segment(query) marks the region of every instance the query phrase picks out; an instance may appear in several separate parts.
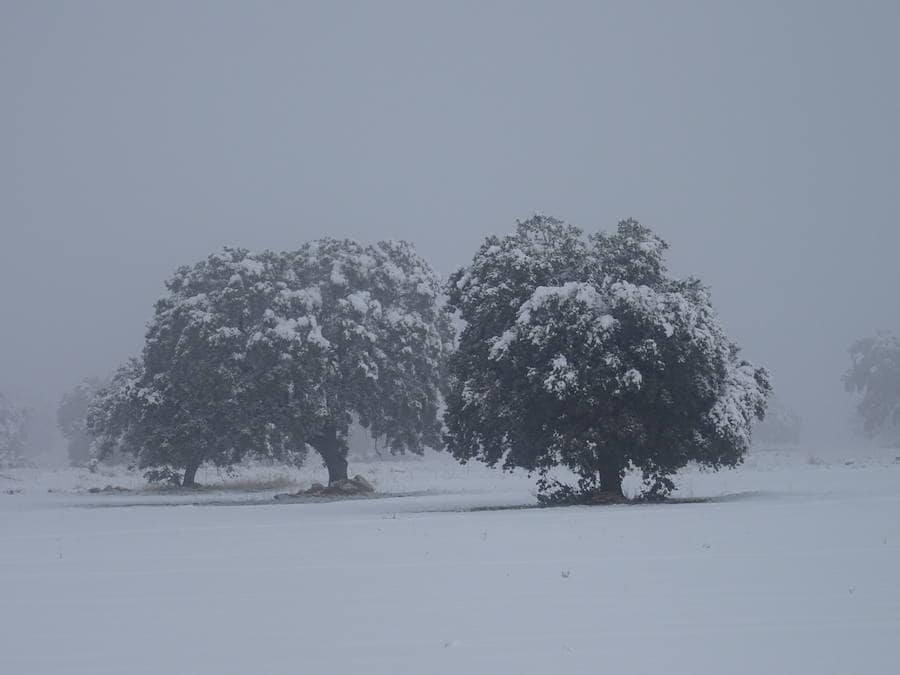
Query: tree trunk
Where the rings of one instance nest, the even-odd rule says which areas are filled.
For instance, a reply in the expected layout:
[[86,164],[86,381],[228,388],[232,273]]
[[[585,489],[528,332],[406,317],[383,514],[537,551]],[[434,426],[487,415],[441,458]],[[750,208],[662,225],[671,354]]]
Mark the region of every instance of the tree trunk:
[[188,462],[185,468],[182,484],[183,487],[191,487],[196,486],[196,474],[202,461],[199,459],[193,459]]
[[329,478],[329,486],[340,480],[346,480],[348,477],[348,463],[345,455],[342,450],[338,441],[336,428],[333,427],[328,429],[315,439],[313,445],[322,458],[324,463],[328,470]]
[[604,492],[609,493],[618,497],[624,497],[622,483],[624,475],[624,469],[610,465],[601,468],[599,472],[601,481],[601,488]]

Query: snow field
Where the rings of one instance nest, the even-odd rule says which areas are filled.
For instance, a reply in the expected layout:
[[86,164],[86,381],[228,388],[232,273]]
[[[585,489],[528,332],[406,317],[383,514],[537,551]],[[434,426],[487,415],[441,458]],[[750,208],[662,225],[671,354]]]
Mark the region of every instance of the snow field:
[[[683,475],[681,494],[721,497],[706,504],[475,511],[458,509],[532,502],[530,480],[473,466],[457,467],[444,458],[351,465],[351,471],[376,478],[382,491],[402,486],[415,496],[300,504],[241,504],[247,494],[151,495],[73,493],[77,472],[65,493],[34,489],[8,495],[9,471],[0,480],[0,673],[85,673],[517,673],[896,673],[900,660],[900,467],[890,456],[870,457],[846,467],[838,458],[811,464],[803,454],[760,453],[737,472]],[[31,486],[65,482],[63,473],[28,478]],[[299,484],[318,476],[307,472],[297,475]],[[234,505],[202,505],[213,498]]]

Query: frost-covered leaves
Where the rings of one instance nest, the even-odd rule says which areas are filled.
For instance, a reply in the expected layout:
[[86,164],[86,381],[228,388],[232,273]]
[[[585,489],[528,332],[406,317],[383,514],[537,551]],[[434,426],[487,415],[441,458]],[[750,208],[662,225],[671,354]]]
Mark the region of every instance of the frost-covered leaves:
[[859,395],[857,411],[865,432],[871,436],[888,427],[897,427],[900,423],[900,341],[892,332],[882,331],[873,336],[858,340],[850,348],[852,364],[844,376],[844,385],[848,392]]
[[354,417],[400,452],[440,444],[438,410],[445,354],[451,343],[450,324],[440,296],[441,286],[431,268],[405,242],[383,242],[373,245],[324,238],[291,252],[253,254],[243,249],[227,249],[192,266],[180,268],[167,283],[168,294],[157,302],[141,358],[121,371],[92,408],[92,428],[104,453],[121,444],[137,455],[140,465],[188,467],[204,460],[228,467],[247,454],[300,462],[308,446],[325,432],[343,439]]
[[[432,269],[407,242],[389,241],[367,246],[350,240],[321,239],[285,256],[292,303],[283,308],[282,320],[310,321],[315,327],[320,359],[314,372],[292,369],[314,386],[298,384],[315,396],[310,412],[316,427],[308,437],[312,438],[326,429],[336,429],[343,442],[353,416],[376,437],[384,438],[392,450],[421,452],[424,446],[439,447],[441,426],[438,414],[445,359],[452,342],[452,332],[441,294],[441,284]],[[305,300],[308,296],[316,299],[311,307]]]
[[655,287],[664,282],[666,271],[664,256],[669,245],[649,229],[633,219],[628,219],[619,223],[615,233],[595,233],[590,237],[595,249],[596,256],[603,264],[602,273],[614,279],[627,280],[633,284]]
[[273,254],[252,255],[243,249],[226,249],[191,266],[180,267],[166,285],[169,292],[156,303],[154,316],[149,324],[142,356],[121,367],[109,385],[100,390],[89,413],[89,429],[96,438],[96,452],[102,457],[120,448],[136,457],[140,467],[195,467],[205,460],[227,467],[249,454],[292,460],[303,454],[273,422],[278,406],[267,406],[256,397],[266,380],[271,355],[257,346],[258,335],[274,329],[270,306],[281,286],[282,262]]
[[558,286],[570,280],[579,280],[587,274],[588,252],[580,230],[552,218],[537,216],[527,221],[519,222],[515,233],[505,237],[490,236],[486,239],[470,265],[453,273],[449,285],[449,296],[451,307],[465,308],[464,317],[472,330],[485,338],[499,334],[514,321],[521,305],[529,298],[532,291],[541,286]]
[[94,393],[88,406],[86,420],[86,429],[92,438],[90,449],[91,459],[106,459],[119,450],[137,455],[140,451],[146,431],[144,413],[155,399],[155,395],[141,386],[144,371],[141,359],[133,358],[118,368],[112,377]]
[[145,451],[160,454],[146,465],[163,463],[190,464],[198,458],[228,467],[248,454],[290,459],[290,439],[274,425],[276,411],[257,398],[262,385],[268,383],[271,355],[260,338],[277,330],[271,307],[283,285],[283,263],[277,255],[267,252],[256,255],[242,249],[226,249],[190,267],[181,267],[167,284],[170,293],[157,303],[154,317],[148,329],[143,356],[145,373],[141,384],[156,397],[148,409],[155,433]]
[[17,405],[0,393],[0,463],[14,463],[21,458],[24,451],[27,436],[28,416],[28,409]]
[[[249,338],[266,322],[266,312],[278,285],[280,264],[271,253],[254,256],[242,249],[227,249],[193,265],[180,268],[166,284],[169,292],[156,303],[154,316],[148,326],[142,358],[121,370],[103,396],[126,424],[115,443],[106,442],[105,452],[118,443],[136,456],[141,467],[161,466],[194,467],[206,460],[227,467],[248,454],[281,456],[285,449],[284,436],[274,433],[270,420],[258,410],[247,387],[262,370]],[[100,433],[101,438],[115,439],[118,434]]]
[[606,489],[616,490],[621,473],[630,463],[644,470],[651,485],[668,484],[666,477],[692,459],[713,466],[738,463],[749,446],[751,421],[763,413],[769,388],[766,373],[739,359],[737,348],[725,337],[704,288],[694,280],[668,280],[662,255],[667,245],[636,221],[623,221],[615,234],[594,236],[587,243],[578,229],[539,216],[518,225],[516,233],[502,239],[491,237],[476,255],[471,268],[459,271],[451,281],[450,300],[466,323],[458,353],[453,357],[447,419],[449,447],[459,459],[479,458],[489,463],[543,470],[561,464],[574,470],[589,482],[601,481]]
[[86,426],[88,408],[95,394],[101,386],[101,382],[95,378],[89,378],[80,382],[62,396],[57,412],[57,424],[63,437],[67,440],[67,451],[69,462],[74,466],[86,464],[91,458],[90,454],[91,438]]

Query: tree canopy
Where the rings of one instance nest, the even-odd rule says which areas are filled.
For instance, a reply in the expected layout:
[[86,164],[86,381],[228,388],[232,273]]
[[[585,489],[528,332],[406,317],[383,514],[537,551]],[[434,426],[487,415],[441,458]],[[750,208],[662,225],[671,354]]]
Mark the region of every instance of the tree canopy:
[[870,436],[895,429],[900,425],[900,340],[890,331],[882,331],[875,335],[858,340],[850,347],[851,365],[844,376],[844,385],[848,392],[858,395],[857,413],[865,433]]
[[184,470],[184,483],[190,484],[201,461],[229,467],[248,454],[300,462],[308,445],[316,449],[327,465],[331,482],[346,478],[346,437],[354,419],[397,453],[441,445],[439,409],[445,356],[452,345],[452,329],[441,298],[441,283],[426,262],[405,242],[388,241],[370,245],[328,238],[311,242],[292,252],[254,254],[242,249],[227,249],[191,266],[181,267],[167,283],[168,293],[156,305],[141,358],[124,367],[92,408],[91,427],[105,452],[118,444],[136,454],[142,467],[171,466]]
[[763,417],[769,388],[767,372],[740,358],[738,347],[726,336],[713,309],[707,289],[696,279],[670,279],[663,258],[668,245],[636,220],[622,221],[614,233],[585,236],[581,230],[550,217],[537,216],[521,223],[511,235],[487,238],[468,266],[457,271],[449,280],[449,302],[465,323],[458,352],[451,357],[447,417],[447,445],[457,458],[536,470],[545,476],[552,467],[565,466],[580,476],[579,491],[621,493],[621,478],[630,464],[642,470],[650,491],[659,495],[672,489],[671,474],[691,461],[715,468],[739,463],[749,447],[752,420]]

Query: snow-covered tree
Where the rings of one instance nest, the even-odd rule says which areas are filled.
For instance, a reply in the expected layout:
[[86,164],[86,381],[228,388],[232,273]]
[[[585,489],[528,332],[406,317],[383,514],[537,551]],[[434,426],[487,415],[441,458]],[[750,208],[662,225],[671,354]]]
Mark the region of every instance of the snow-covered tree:
[[89,402],[85,422],[85,430],[91,439],[89,449],[90,459],[106,459],[118,452],[125,454],[135,454],[141,443],[140,435],[143,398],[139,385],[143,375],[143,364],[139,358],[132,358],[118,368],[109,380],[97,388]]
[[97,378],[87,378],[76,385],[62,396],[57,412],[57,424],[63,437],[67,440],[67,453],[70,464],[74,466],[85,465],[91,458],[91,446],[92,438],[87,429],[87,416],[88,408],[101,383]]
[[154,316],[148,327],[142,355],[119,370],[108,387],[101,390],[90,412],[89,427],[98,440],[97,447],[102,456],[118,448],[135,456],[140,467],[154,469],[149,475],[166,476],[161,467],[183,472],[182,485],[194,485],[197,470],[204,461],[228,468],[249,454],[298,460],[304,449],[287,447],[288,438],[274,427],[269,408],[251,394],[259,394],[267,380],[267,365],[250,338],[264,322],[269,305],[278,290],[283,266],[275,254],[265,253],[255,256],[243,249],[227,249],[194,265],[182,267],[166,282],[168,293],[156,303]]
[[613,234],[596,234],[587,239],[579,229],[548,217],[537,216],[518,224],[515,234],[487,238],[470,265],[452,275],[449,286],[450,303],[465,322],[458,351],[451,359],[447,417],[449,450],[460,460],[479,459],[491,465],[540,471],[542,493],[554,487],[569,497],[575,490],[553,483],[546,478],[551,468],[564,465],[581,477],[577,492],[583,497],[600,491],[621,497],[623,475],[631,464],[641,470],[651,494],[664,494],[674,487],[669,476],[692,460],[712,468],[739,464],[749,447],[752,421],[763,417],[769,388],[767,373],[740,359],[738,347],[724,335],[705,288],[695,279],[669,279],[664,262],[665,242],[634,220],[622,221]]
[[866,435],[873,436],[880,432],[890,433],[900,427],[900,340],[892,332],[882,331],[873,336],[857,340],[850,349],[852,364],[844,376],[844,385],[848,392],[858,395],[857,413]]
[[440,444],[439,402],[444,357],[451,340],[450,324],[440,296],[441,285],[429,266],[404,242],[383,242],[371,246],[325,238],[292,252],[251,254],[241,249],[228,249],[193,266],[181,268],[167,284],[169,293],[157,303],[141,358],[118,375],[99,398],[90,422],[104,449],[120,446],[135,454],[143,467],[170,466],[184,471],[184,484],[191,484],[202,461],[228,467],[249,454],[299,462],[310,445],[323,457],[331,482],[347,478],[347,432],[354,417],[376,437],[383,438],[393,452],[415,451]]
[[286,287],[277,295],[270,319],[273,327],[263,335],[271,351],[277,390],[291,395],[278,424],[316,449],[328,469],[330,484],[347,478],[347,437],[354,419],[393,452],[422,452],[425,447],[440,447],[442,427],[439,414],[446,356],[452,347],[452,328],[441,294],[441,283],[432,269],[407,242],[385,241],[372,245],[327,238],[312,242],[284,256]]
[[15,465],[22,462],[27,438],[28,412],[26,408],[19,406],[0,394],[0,465]]

